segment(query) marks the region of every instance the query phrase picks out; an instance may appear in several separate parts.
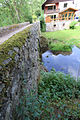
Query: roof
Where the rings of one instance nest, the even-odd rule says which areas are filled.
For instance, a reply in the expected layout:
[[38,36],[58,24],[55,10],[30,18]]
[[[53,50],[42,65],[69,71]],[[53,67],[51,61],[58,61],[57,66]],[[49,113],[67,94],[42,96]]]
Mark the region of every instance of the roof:
[[43,10],[46,4],[50,4],[62,2],[69,1],[75,1],[73,0],[47,0],[43,3],[42,8]]
[[59,14],[64,12],[70,9],[70,10],[77,11],[79,10],[72,8],[68,8],[60,12],[59,13]]

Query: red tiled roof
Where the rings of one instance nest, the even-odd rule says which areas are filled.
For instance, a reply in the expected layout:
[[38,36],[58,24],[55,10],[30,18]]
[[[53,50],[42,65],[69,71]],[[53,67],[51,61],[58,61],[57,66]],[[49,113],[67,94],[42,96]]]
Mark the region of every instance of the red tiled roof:
[[67,1],[75,1],[73,0],[47,0],[43,3],[42,8],[43,9],[45,8],[43,7],[47,4],[50,4],[62,2]]

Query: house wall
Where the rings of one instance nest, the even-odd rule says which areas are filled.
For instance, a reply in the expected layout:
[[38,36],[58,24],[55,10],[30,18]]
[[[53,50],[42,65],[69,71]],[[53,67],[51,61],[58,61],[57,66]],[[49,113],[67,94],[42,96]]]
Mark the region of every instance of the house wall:
[[78,11],[75,13],[77,18],[78,16],[79,18],[80,14],[80,0],[74,0],[74,4],[75,8],[79,10],[79,11]]
[[[48,6],[45,6],[44,9],[44,14],[47,16],[51,14],[46,14],[47,9],[48,11]],[[54,4],[56,5],[56,10],[60,9],[59,8],[59,3]],[[54,11],[53,9],[53,13],[54,15]]]
[[[66,9],[67,8],[72,7],[70,8],[75,8],[74,3],[73,5],[73,1],[68,1],[64,2],[59,2],[59,6],[60,12]],[[64,8],[64,4],[67,3],[67,7]]]
[[59,3],[56,3],[56,9],[59,9]]
[[[52,16],[56,15],[56,17],[58,17],[58,13],[54,12],[54,11],[53,9],[53,13],[49,14],[46,14],[47,9],[48,11],[48,6],[45,6],[44,11],[44,15],[46,23],[47,23],[52,21],[50,17],[50,16],[54,15]],[[56,10],[60,9],[59,8],[59,3],[54,4],[56,5]]]
[[68,20],[70,21],[53,21],[49,23],[46,23],[46,31],[49,32],[60,30],[69,29],[69,26],[72,21],[73,20]]
[[80,9],[80,0],[74,0],[74,4],[76,9]]

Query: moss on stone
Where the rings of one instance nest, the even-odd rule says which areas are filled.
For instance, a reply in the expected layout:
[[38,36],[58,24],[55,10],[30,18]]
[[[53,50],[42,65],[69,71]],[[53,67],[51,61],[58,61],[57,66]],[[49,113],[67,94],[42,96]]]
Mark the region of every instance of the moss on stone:
[[[4,60],[7,60],[8,58],[12,58],[11,64],[12,63],[13,65],[14,61],[14,58],[17,53],[18,52],[14,51],[14,47],[18,47],[19,49],[24,45],[26,40],[29,35],[30,30],[31,26],[22,31],[14,35],[3,43],[3,44],[0,45],[0,66],[4,67],[6,65],[3,64]],[[12,56],[7,53],[11,50],[13,51],[13,52]]]
[[14,25],[9,27],[9,30],[16,29],[14,28],[19,28],[19,24],[14,24]]

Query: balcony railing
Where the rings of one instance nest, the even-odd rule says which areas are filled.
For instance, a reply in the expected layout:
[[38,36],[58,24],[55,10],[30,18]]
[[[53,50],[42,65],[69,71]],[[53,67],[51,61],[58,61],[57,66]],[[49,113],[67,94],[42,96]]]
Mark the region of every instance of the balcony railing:
[[54,10],[45,10],[45,14],[47,14],[58,13],[60,12],[60,9],[54,9],[56,10],[52,9]]

